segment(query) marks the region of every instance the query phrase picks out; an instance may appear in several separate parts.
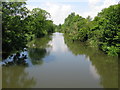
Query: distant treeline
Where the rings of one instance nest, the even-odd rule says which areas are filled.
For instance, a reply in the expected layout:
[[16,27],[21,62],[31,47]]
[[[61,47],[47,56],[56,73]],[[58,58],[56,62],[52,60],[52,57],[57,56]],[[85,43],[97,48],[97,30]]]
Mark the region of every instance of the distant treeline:
[[92,20],[90,16],[86,17],[88,18],[82,18],[84,17],[74,14],[76,13],[71,13],[65,20],[64,24],[61,25],[61,24],[57,27],[58,31],[60,31],[68,35],[71,40],[75,41],[75,40],[83,42],[87,42],[92,46],[96,46],[103,51],[109,55],[116,56],[118,56],[120,53],[120,4],[116,4],[118,5],[113,5],[109,7],[104,9]]
[[35,8],[32,10],[31,11],[26,8],[26,3],[24,2],[2,2],[2,51],[3,53],[10,52],[23,49],[25,47],[26,47],[27,42],[33,39],[34,38],[39,38],[54,32],[55,24],[54,26],[53,21],[49,20],[50,16],[50,14],[44,10],[43,10],[39,8]]

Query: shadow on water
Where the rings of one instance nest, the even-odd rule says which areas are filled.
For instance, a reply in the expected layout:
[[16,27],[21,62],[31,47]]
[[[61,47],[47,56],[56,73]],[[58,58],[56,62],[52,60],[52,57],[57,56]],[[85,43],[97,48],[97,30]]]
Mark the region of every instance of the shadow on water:
[[91,62],[94,67],[95,65],[95,70],[96,68],[97,72],[100,76],[100,84],[105,88],[114,88],[118,87],[118,59],[117,57],[113,57],[105,55],[103,52],[94,47],[90,47],[85,43],[81,43],[77,41],[74,42],[69,39],[67,38],[69,37],[65,37],[64,39],[65,43],[68,47],[71,52],[75,55],[77,56],[78,55],[86,55],[84,56],[89,57],[89,59]]

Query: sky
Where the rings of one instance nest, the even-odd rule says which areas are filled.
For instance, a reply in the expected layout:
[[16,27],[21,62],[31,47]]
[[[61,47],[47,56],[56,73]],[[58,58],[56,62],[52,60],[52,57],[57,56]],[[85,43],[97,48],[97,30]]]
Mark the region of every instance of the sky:
[[45,10],[51,14],[51,20],[53,20],[53,23],[57,25],[65,23],[64,22],[65,18],[67,18],[67,16],[73,12],[74,12],[85,18],[88,16],[91,16],[93,18],[98,15],[96,14],[101,11],[104,8],[106,8],[110,6],[111,5],[117,4],[120,1],[118,0],[28,0],[26,1],[27,5],[27,8],[31,10],[34,8],[40,8]]

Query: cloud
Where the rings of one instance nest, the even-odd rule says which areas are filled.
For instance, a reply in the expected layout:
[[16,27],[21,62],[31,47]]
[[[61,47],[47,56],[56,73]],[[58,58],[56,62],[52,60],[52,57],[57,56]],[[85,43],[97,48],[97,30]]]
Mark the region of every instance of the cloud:
[[72,9],[73,8],[69,5],[62,4],[56,3],[52,3],[48,2],[44,4],[45,8],[43,9],[47,10],[51,15],[52,20],[53,18],[54,23],[58,25],[58,24],[62,23],[60,24],[64,23],[64,19],[68,16],[68,13],[69,15]]
[[99,0],[88,0],[89,3],[93,5],[101,1]]
[[27,2],[87,2],[89,0],[27,0]]
[[84,12],[82,15],[86,17],[89,15],[90,16],[93,18],[96,16],[97,16],[98,12],[100,12],[102,9],[107,8],[111,5],[117,4],[118,3],[117,0],[89,0],[88,3],[90,10],[88,12]]
[[117,4],[118,2],[118,0],[35,0],[38,2],[30,2],[30,0],[28,0],[27,3],[28,5],[27,6],[31,11],[34,8],[41,8],[45,10],[51,14],[51,19],[53,20],[54,24],[63,24],[65,19],[70,13],[74,11],[77,14],[86,18],[88,15],[92,17],[93,18],[98,15],[96,14],[101,11],[104,8],[106,8],[110,6],[111,5]]
[[26,5],[26,7],[30,10],[34,9],[32,8],[38,8],[36,6],[30,5]]
[[70,14],[72,10],[72,6],[65,4],[58,3],[56,2],[57,3],[53,2],[43,2],[45,3],[41,3],[43,4],[38,6],[34,5],[27,5],[27,9],[28,7],[31,11],[33,8],[38,8],[36,7],[41,8],[45,10],[50,13],[51,17],[52,21],[53,19],[54,24],[58,24],[56,25],[61,24],[65,23],[64,22],[64,19]]

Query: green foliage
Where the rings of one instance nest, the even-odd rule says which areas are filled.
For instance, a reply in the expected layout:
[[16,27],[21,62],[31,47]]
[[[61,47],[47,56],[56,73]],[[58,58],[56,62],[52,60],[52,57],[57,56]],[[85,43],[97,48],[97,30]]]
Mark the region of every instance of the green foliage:
[[[120,21],[119,17],[120,19],[119,12],[120,14],[119,8],[120,10],[120,4],[116,5],[115,5],[108,7],[110,8],[103,9],[102,12],[101,12],[97,15],[101,18],[96,22],[98,22],[100,29],[100,31],[104,32],[100,34],[102,35],[99,39],[101,48],[100,46],[100,48],[106,52],[110,55],[117,56],[120,52],[120,44],[119,46],[120,40],[120,28],[119,30],[120,26]],[[104,47],[108,47],[107,48],[105,51],[104,48]],[[104,44],[105,43],[107,44]]]
[[38,8],[36,8],[32,10],[31,14],[32,20],[31,24],[33,27],[33,32],[37,38],[43,36],[47,33],[45,29],[44,29],[46,25],[46,21],[47,15],[49,15],[46,11]]
[[90,27],[85,27],[89,22],[89,20],[87,20],[84,18],[78,15],[75,15],[75,13],[71,13],[65,20],[65,23],[61,26],[64,33],[66,33],[70,36],[72,40],[76,40],[85,41],[88,39],[88,34],[87,36],[88,32],[88,28]]
[[89,15],[87,18],[84,18],[78,15],[75,15],[75,13],[71,13],[65,20],[64,24],[62,25],[61,26],[62,32],[67,33],[69,35],[70,39],[84,42],[86,41],[90,43],[91,45],[96,46],[97,46],[102,50],[110,55],[114,56],[118,56],[119,53],[120,55],[120,18],[120,4],[116,5],[114,5],[104,9],[99,13],[98,14],[94,19],[93,21],[90,17]]
[[116,53],[120,52],[118,47],[112,46],[108,46],[105,44],[103,45],[102,46],[102,50],[108,53],[108,55],[114,56],[118,56],[118,54]]
[[28,10],[25,5],[27,4],[24,2],[2,2],[2,12],[1,11],[0,13],[2,13],[2,43],[3,52],[10,52],[14,50],[18,50],[23,48],[26,47],[26,43],[30,40],[32,40],[34,37],[39,38],[49,34],[55,31],[55,30],[61,32],[68,34],[69,38],[70,37],[74,42],[75,40],[84,42],[86,41],[90,43],[91,45],[95,46],[99,46],[99,48],[110,55],[116,55],[120,54],[120,14],[119,16],[120,10],[120,4],[111,6],[102,10],[93,20],[92,20],[89,15],[87,18],[82,18],[84,17],[75,14],[74,12],[69,15],[65,20],[64,24],[61,25],[61,24],[57,26],[53,24],[53,21],[47,19],[50,17],[50,14],[44,10],[43,10],[39,8],[35,8],[31,11]]
[[26,30],[24,26],[25,25],[24,20],[25,17],[27,17],[28,10],[27,9],[25,6],[25,3],[23,2],[2,2],[3,7],[2,8],[2,44],[3,52],[8,52],[9,50],[9,52],[13,50],[18,50],[24,47],[25,47],[27,39],[26,38],[27,31]]
[[32,32],[32,34],[34,34],[36,38],[39,38],[44,36],[50,33],[54,32],[54,26],[53,21],[49,20],[46,19],[51,16],[50,15],[50,14],[44,10],[43,10],[39,8],[34,8],[30,13],[30,14],[27,19],[29,20],[28,25],[29,23],[28,27]]
[[51,33],[54,32],[54,28],[55,26],[51,20],[48,20],[48,17],[50,17],[50,14],[44,10],[40,9],[41,8],[36,8],[31,11],[28,10],[25,5],[27,4],[24,2],[2,2],[2,12],[1,11],[0,13],[2,13],[2,42],[3,53],[14,51],[24,49],[22,48],[26,47],[27,42],[31,40],[35,37],[37,38],[42,37]]

